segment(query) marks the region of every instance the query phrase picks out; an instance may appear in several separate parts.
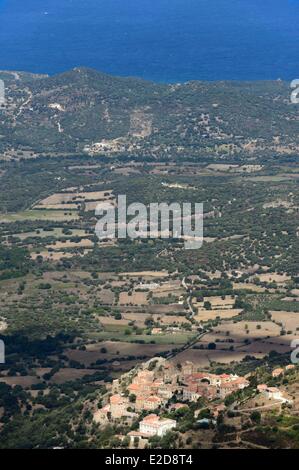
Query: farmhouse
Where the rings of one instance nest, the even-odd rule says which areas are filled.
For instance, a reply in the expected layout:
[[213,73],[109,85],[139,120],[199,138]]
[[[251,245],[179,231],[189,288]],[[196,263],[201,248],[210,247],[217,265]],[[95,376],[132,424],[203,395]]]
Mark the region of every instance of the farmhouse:
[[264,394],[268,399],[272,399],[285,403],[291,404],[294,401],[289,397],[282,391],[279,388],[275,387],[268,387],[267,385],[263,384],[257,387],[257,388],[259,392]]

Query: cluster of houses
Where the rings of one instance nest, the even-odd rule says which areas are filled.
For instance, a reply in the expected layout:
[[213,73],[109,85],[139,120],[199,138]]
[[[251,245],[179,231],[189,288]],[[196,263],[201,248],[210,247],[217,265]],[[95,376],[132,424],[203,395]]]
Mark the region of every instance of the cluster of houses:
[[218,399],[216,398],[224,399],[229,395],[245,388],[249,386],[249,381],[245,378],[230,374],[224,374],[218,375],[206,373],[193,373],[185,378],[186,387],[183,387],[183,399],[189,401],[196,402],[201,397],[211,400]]
[[[250,384],[245,378],[234,375],[222,374],[220,375],[198,372],[193,363],[188,361],[179,366],[163,359],[159,358],[155,367],[144,367],[137,372],[125,386],[120,379],[113,381],[112,394],[104,407],[97,411],[97,420],[101,422],[123,418],[130,420],[138,417],[141,412],[146,411],[151,413],[168,405],[170,400],[174,397],[185,403],[176,403],[177,407],[185,406],[189,402],[197,402],[202,397],[208,400],[222,399],[234,392],[246,388]],[[154,414],[150,414],[150,422],[147,417],[141,422],[139,432],[143,434],[162,435],[171,428],[175,427],[175,420],[162,420]],[[145,429],[149,429],[149,423],[151,431],[145,433]]]
[[[266,384],[261,384],[257,386],[257,388],[258,392],[262,394],[266,398],[276,400],[282,403],[288,404],[292,404],[293,400],[285,393],[287,392],[282,391],[277,387],[270,387]],[[277,368],[272,371],[272,376],[273,378],[277,378],[282,377],[285,373],[295,369],[295,365],[291,364],[290,364],[283,368]]]
[[[141,442],[146,442],[151,437],[155,436],[162,437],[177,426],[176,420],[162,417],[160,411],[175,411],[189,406],[190,402],[196,402],[201,398],[212,402],[209,406],[212,418],[201,420],[216,423],[217,416],[227,408],[222,400],[233,393],[247,388],[250,384],[247,378],[241,377],[234,374],[213,374],[206,372],[198,372],[194,364],[189,361],[177,365],[162,358],[155,358],[115,380],[105,398],[105,405],[96,412],[94,416],[95,421],[104,424],[121,419],[123,423],[131,424],[142,416],[138,429],[127,433],[132,445],[136,439]],[[276,400],[281,403],[291,404],[292,400],[285,392],[276,387],[271,387],[265,384],[257,385],[257,391],[266,398]],[[271,377],[276,378],[282,376],[296,366],[289,365],[284,368],[274,369]],[[195,410],[194,417],[198,418],[200,410]],[[122,439],[126,436],[118,436]]]

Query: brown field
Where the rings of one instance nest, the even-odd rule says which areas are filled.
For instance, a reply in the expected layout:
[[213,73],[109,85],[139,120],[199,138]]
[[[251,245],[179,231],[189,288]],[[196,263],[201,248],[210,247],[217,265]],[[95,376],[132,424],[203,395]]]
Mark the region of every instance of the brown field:
[[129,313],[123,313],[123,318],[126,319],[127,322],[129,322],[133,321],[136,326],[141,328],[145,326],[145,320],[149,318],[151,316],[145,313],[141,313],[139,312],[133,313],[127,312]]
[[[248,345],[242,345],[241,350],[245,351],[251,355],[252,353],[255,357],[257,353],[258,353],[266,355],[271,351],[275,351],[278,353],[283,354],[291,350],[290,345],[291,344],[287,344],[284,342],[280,343],[278,342],[279,338],[277,337],[272,342],[272,339],[259,341],[254,342]],[[284,341],[283,337],[281,341]]]
[[122,287],[126,285],[127,284],[126,281],[116,280],[112,280],[114,281],[110,281],[112,282],[110,283],[112,287]]
[[203,307],[205,302],[210,302],[211,305],[214,310],[219,308],[219,309],[223,310],[224,309],[232,309],[232,308],[235,303],[235,298],[231,298],[231,296],[226,296],[224,299],[220,296],[213,296],[209,297],[205,297],[203,302],[194,302],[194,307],[201,311],[202,310],[207,310]]
[[76,254],[72,253],[56,252],[41,251],[40,253],[31,253],[30,257],[31,257],[32,260],[36,260],[40,255],[45,260],[49,260],[58,261],[64,258],[70,258],[74,256]]
[[260,165],[256,165],[250,164],[246,165],[228,164],[209,164],[206,168],[206,169],[214,171],[224,172],[239,173],[252,173],[257,172],[262,170],[264,168]]
[[[72,165],[67,168],[70,170],[81,170],[88,169],[86,170],[93,169],[101,168],[104,166],[101,164],[90,164],[92,165],[85,164],[87,165],[81,164],[83,165]],[[78,188],[73,187],[75,188],[67,188],[67,191],[74,191]]]
[[[55,271],[45,272],[43,275],[43,279],[46,281],[62,281],[63,279],[67,279],[69,283],[70,282],[79,282],[83,280],[81,279],[90,279],[91,276],[89,272],[76,270],[71,270],[73,271]],[[63,277],[66,276],[66,278]]]
[[69,192],[61,193],[56,193],[40,201],[37,205],[44,207],[54,205],[54,206],[61,205],[67,205],[71,204],[91,201],[102,201],[108,199],[112,194],[112,190],[104,190],[106,191],[83,192],[75,192],[67,193]]
[[[88,346],[86,351],[74,350],[68,350],[66,353],[69,359],[75,360],[87,366],[99,359],[114,360],[129,356],[140,356],[153,357],[160,352],[170,350],[175,346],[171,345],[145,344],[139,344],[123,342],[118,342],[106,341],[104,342],[95,344]],[[102,353],[100,349],[105,348],[107,349],[107,353]]]
[[45,374],[50,372],[51,370],[51,368],[49,367],[37,367],[36,369],[35,367],[35,372],[38,378],[42,377]]
[[180,304],[176,304],[162,305],[156,304],[158,305],[148,305],[146,309],[149,315],[150,314],[157,314],[161,316],[170,314],[175,315],[176,313],[180,313],[184,311],[184,307]]
[[20,240],[24,240],[28,238],[45,238],[49,237],[64,238],[68,238],[76,236],[81,237],[87,237],[91,235],[87,234],[85,230],[77,229],[75,229],[71,230],[71,234],[69,235],[65,235],[62,228],[56,228],[53,230],[46,230],[40,229],[31,232],[17,233],[12,236],[19,238]]
[[[280,335],[280,328],[271,321],[263,322],[248,322],[242,321],[237,323],[229,322],[216,327],[209,333],[203,336],[197,344],[196,347],[203,347],[207,354],[216,352],[214,351],[207,351],[208,343],[216,343],[216,351],[221,355],[225,352],[225,357],[235,353],[249,354],[257,357],[261,357],[276,349],[275,345],[278,345],[277,350],[284,352],[289,350],[290,342]],[[249,334],[244,326],[248,327]],[[257,329],[258,325],[262,329]],[[233,351],[228,350],[233,347]],[[244,343],[248,340],[249,344]]]
[[215,272],[207,271],[204,273],[211,279],[220,279],[222,275],[221,271],[216,270]]
[[[212,335],[219,339],[234,338],[238,342],[243,342],[246,338],[250,339],[257,338],[265,338],[268,336],[279,336],[280,332],[280,327],[270,321],[259,322],[253,321],[241,321],[236,323],[230,322],[220,325],[213,329]],[[249,333],[247,335],[245,327],[249,327],[248,328]],[[262,327],[259,329],[256,327],[258,326]],[[226,334],[229,330],[229,335]]]
[[85,249],[83,253],[83,254],[68,252],[70,253],[60,251],[54,252],[42,251],[39,253],[31,253],[31,259],[35,260],[38,256],[42,256],[43,258],[44,259],[52,261],[58,261],[64,258],[70,258],[74,256],[83,255],[87,254],[88,250]]
[[131,370],[138,365],[140,365],[140,360],[138,359],[131,359],[133,360],[117,361],[117,360],[114,362],[109,364],[109,368],[112,372],[112,374],[111,374],[113,378],[117,378],[123,373]]
[[[250,355],[259,358],[263,357],[272,351],[276,351],[280,353],[284,353],[290,351],[290,345],[294,335],[279,336],[281,328],[270,321],[262,322],[244,322],[235,323],[231,322],[216,327],[209,333],[203,336],[196,345],[196,348],[202,347],[202,350],[192,349],[192,352],[200,361],[207,362],[207,358],[222,363],[227,363],[237,360],[238,354],[241,358]],[[216,343],[216,350],[208,350],[209,343]],[[248,327],[249,334],[244,326]],[[233,346],[233,351],[228,350]],[[249,343],[244,343],[247,339]],[[256,328],[259,325],[261,329]]]
[[114,303],[115,297],[113,291],[112,291],[109,289],[102,289],[97,295],[101,302],[106,305],[111,305]]
[[148,293],[146,292],[139,292],[133,291],[132,295],[129,295],[128,292],[121,292],[119,298],[119,305],[131,305],[129,304],[136,305],[148,305],[148,301],[147,296],[148,298]]
[[36,384],[40,382],[40,381],[37,377],[33,376],[14,376],[10,377],[2,377],[0,378],[0,382],[4,383],[8,385],[13,386],[19,385],[24,388],[30,387],[34,384]]
[[105,317],[101,316],[97,318],[99,321],[104,327],[108,325],[123,326],[127,326],[129,322],[129,320],[122,318],[121,320],[117,320],[113,317]]
[[131,314],[135,313],[135,314],[139,315],[139,313],[146,313],[148,316],[157,314],[162,317],[169,314],[174,315],[179,314],[184,311],[184,307],[180,304],[158,305],[160,304],[150,304],[141,308],[133,305],[128,306],[122,305],[118,307],[122,314],[130,313]]
[[202,310],[193,318],[197,321],[205,321],[214,320],[218,318],[225,319],[233,318],[234,317],[239,315],[242,311],[241,309],[220,309],[218,310]]
[[276,348],[279,352],[279,348],[283,348],[283,350],[288,351],[292,350],[291,349],[290,345],[293,340],[298,339],[298,334],[294,333],[296,334],[292,334],[281,336],[273,337],[269,339],[265,339],[263,340],[264,342],[269,344],[270,348],[270,350],[276,350]]
[[[239,363],[249,354],[238,351],[212,351],[193,349],[188,350],[178,354],[172,361],[176,363],[181,363],[185,361],[191,361],[199,368],[209,368],[212,362],[222,364]],[[263,358],[264,354],[256,354],[256,358],[257,357]]]
[[294,312],[282,311],[270,311],[271,316],[274,321],[282,324],[284,329],[287,331],[297,332],[295,331],[299,329],[299,313]]
[[153,292],[153,298],[157,298],[157,299],[161,298],[165,298],[170,296],[174,298],[176,299],[174,300],[179,300],[179,299],[184,293],[185,292],[181,289],[182,290],[176,290],[168,289],[170,290],[159,291],[159,289],[158,289]]
[[245,178],[243,179],[247,181],[260,182],[279,182],[288,181],[294,179],[296,179],[297,175],[291,174],[279,174],[275,175],[271,175],[251,176]]
[[209,164],[206,168],[206,169],[218,171],[229,171],[231,170],[239,167],[239,165],[235,164]]
[[76,210],[80,209],[80,204],[78,203],[71,203],[67,204],[48,204],[42,205],[44,204],[39,204],[34,206],[34,209],[39,210],[39,209],[56,210]]
[[169,276],[169,273],[165,271],[143,271],[139,272],[130,272],[122,273],[121,275],[122,277],[135,278],[144,278],[144,280],[150,279],[153,278],[164,278]]
[[291,277],[286,274],[270,273],[263,273],[265,274],[260,274],[256,276],[261,280],[259,281],[269,283],[275,282],[278,284],[285,284],[286,282],[291,280]]
[[93,248],[94,244],[91,240],[87,239],[83,239],[78,242],[73,242],[69,240],[61,241],[57,241],[52,244],[46,246],[47,249],[59,250],[63,249],[84,248]]
[[168,325],[177,324],[179,325],[183,323],[190,323],[190,321],[184,316],[167,315],[163,315],[163,316],[155,314],[154,316],[153,314],[153,318],[155,322],[158,322],[163,325]]
[[[85,211],[95,211],[98,205],[101,205],[102,202],[103,204],[103,200],[95,200],[97,201],[93,201],[87,202],[85,204]],[[109,204],[112,204],[115,208],[116,206],[116,200],[109,200]],[[104,200],[107,201],[107,199]]]
[[253,283],[238,283],[234,282],[233,285],[233,289],[236,290],[247,290],[258,293],[262,293],[266,291],[268,289],[265,287],[258,286]]
[[114,171],[115,174],[120,174],[126,176],[130,175],[131,174],[141,174],[140,170],[136,169],[138,168],[126,167],[121,167],[114,169]]
[[182,288],[180,280],[174,280],[176,281],[171,281],[164,283],[163,283],[158,287],[153,289],[153,297],[160,298],[167,297],[169,294],[178,298],[185,293],[185,290]]
[[61,384],[70,381],[76,380],[81,378],[87,375],[92,375],[97,371],[93,369],[82,369],[66,368],[62,368],[64,369],[60,369],[51,379],[50,382],[56,384]]
[[[237,337],[228,336],[222,337],[218,336],[214,333],[212,332],[205,335],[196,343],[196,347],[200,347],[206,349],[208,348],[209,343],[217,343],[217,349],[222,350],[229,350],[232,345],[235,349],[244,346],[244,340]],[[229,342],[229,340],[233,340],[233,342]]]

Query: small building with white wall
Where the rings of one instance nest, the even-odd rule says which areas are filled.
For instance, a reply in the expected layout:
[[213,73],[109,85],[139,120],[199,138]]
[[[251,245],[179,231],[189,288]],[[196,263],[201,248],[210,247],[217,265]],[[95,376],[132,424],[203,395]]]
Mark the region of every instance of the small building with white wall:
[[139,433],[149,436],[157,436],[162,437],[168,432],[175,428],[176,428],[176,420],[170,419],[163,419],[156,415],[152,414],[145,417],[139,424]]

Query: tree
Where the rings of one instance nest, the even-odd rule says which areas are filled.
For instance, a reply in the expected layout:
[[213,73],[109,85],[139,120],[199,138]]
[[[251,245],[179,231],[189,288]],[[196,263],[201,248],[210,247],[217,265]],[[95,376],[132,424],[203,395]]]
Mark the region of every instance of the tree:
[[256,423],[259,424],[261,421],[261,413],[257,411],[253,411],[250,416],[251,420]]
[[129,397],[130,404],[131,403],[135,403],[136,401],[136,395],[135,394],[131,394]]

